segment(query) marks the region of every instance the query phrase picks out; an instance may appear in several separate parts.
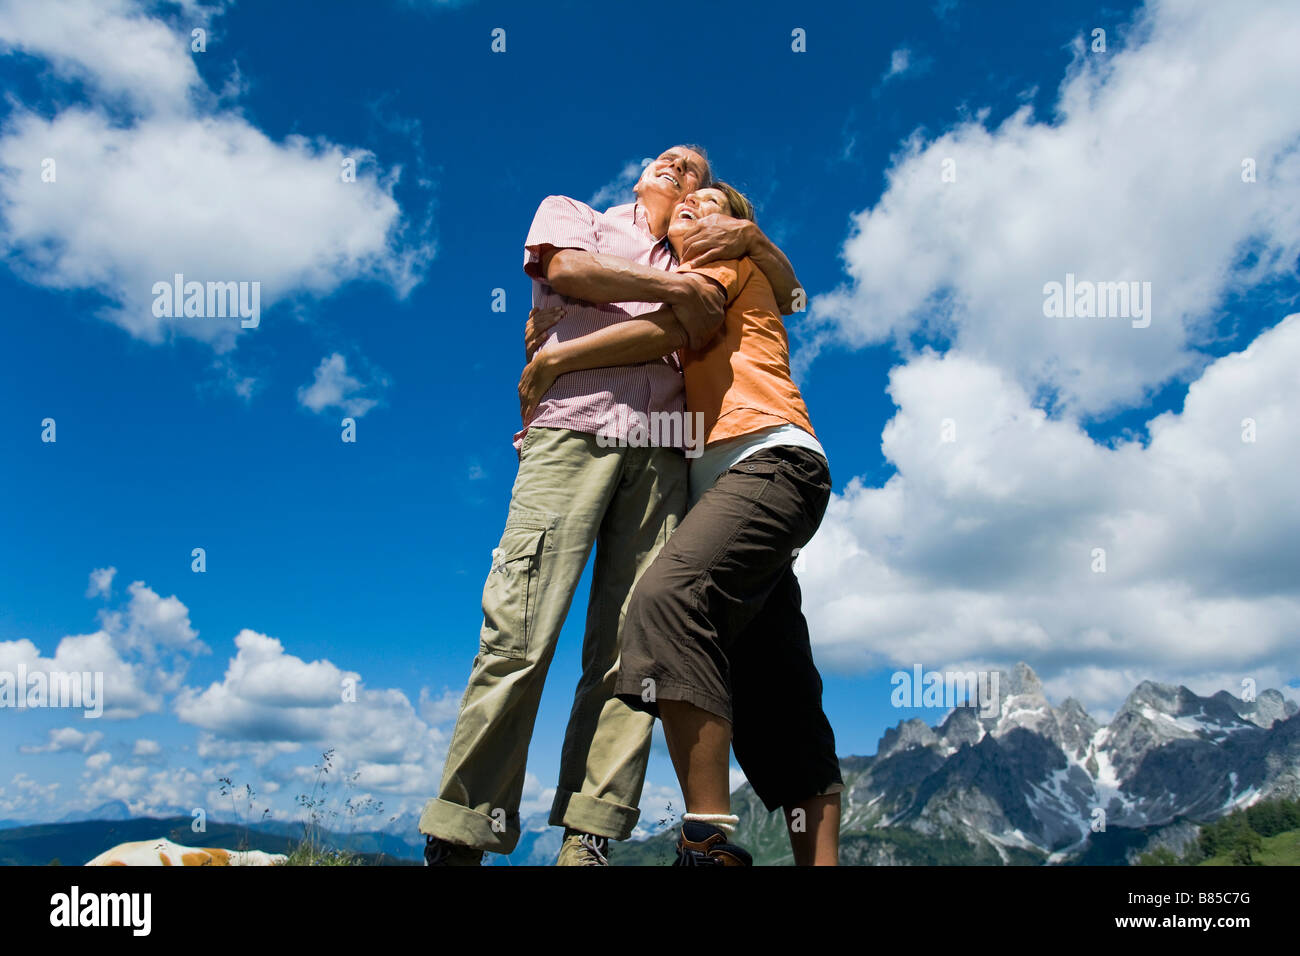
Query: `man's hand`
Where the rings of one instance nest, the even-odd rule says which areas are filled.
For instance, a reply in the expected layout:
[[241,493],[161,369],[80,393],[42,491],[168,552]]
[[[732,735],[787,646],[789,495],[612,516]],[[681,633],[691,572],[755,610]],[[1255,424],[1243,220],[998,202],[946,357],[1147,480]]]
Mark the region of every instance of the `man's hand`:
[[559,372],[550,360],[549,352],[543,352],[532,357],[523,371],[518,386],[522,422],[527,425],[546,391],[550,388]]
[[531,308],[525,329],[525,337],[526,361],[531,361],[537,351],[545,342],[549,336],[551,330],[560,320],[564,314],[564,306],[554,306],[542,309]]
[[806,296],[789,261],[781,250],[751,221],[713,214],[698,221],[692,231],[684,237],[679,271],[720,260],[750,257],[767,279],[771,286],[781,314],[786,315],[805,309]]
[[726,292],[718,282],[702,275],[678,273],[677,277],[681,282],[681,290],[670,303],[675,317],[687,335],[689,347],[697,351],[702,349],[712,340],[723,320],[726,303]]
[[682,262],[681,268],[687,268],[725,259],[738,259],[749,253],[754,242],[756,226],[753,222],[715,213],[698,220],[690,231],[683,237],[681,258]]

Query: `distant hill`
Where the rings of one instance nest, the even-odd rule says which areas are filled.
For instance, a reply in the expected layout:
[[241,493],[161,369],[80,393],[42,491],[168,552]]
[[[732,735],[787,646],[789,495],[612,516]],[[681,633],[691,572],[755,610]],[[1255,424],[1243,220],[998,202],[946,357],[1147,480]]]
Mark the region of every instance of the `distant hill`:
[[132,814],[128,806],[125,802],[119,800],[104,803],[90,810],[80,811],[73,811],[60,818],[58,822],[105,821],[122,821],[131,819]]
[[[302,827],[283,824],[273,824],[270,829],[288,832],[270,832],[265,825],[245,826],[208,821],[206,832],[196,833],[191,829],[192,819],[189,815],[165,818],[139,818],[123,820],[98,820],[27,825],[0,830],[0,865],[45,865],[56,859],[64,865],[81,865],[119,843],[165,837],[184,845],[211,846],[232,849],[253,849],[289,854],[301,839]],[[346,835],[321,833],[321,842],[359,854],[366,863],[377,865],[409,865],[422,861],[418,853],[412,854],[409,844],[390,834],[368,833]]]

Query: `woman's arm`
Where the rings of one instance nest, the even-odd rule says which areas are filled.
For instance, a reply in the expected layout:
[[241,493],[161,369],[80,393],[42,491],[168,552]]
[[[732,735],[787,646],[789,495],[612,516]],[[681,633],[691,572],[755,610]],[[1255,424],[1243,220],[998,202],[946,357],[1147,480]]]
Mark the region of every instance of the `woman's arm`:
[[689,345],[689,336],[669,306],[647,314],[619,321],[601,330],[551,345],[536,352],[524,370],[518,388],[522,417],[526,423],[544,394],[559,375],[574,371],[604,367],[639,364],[660,358]]

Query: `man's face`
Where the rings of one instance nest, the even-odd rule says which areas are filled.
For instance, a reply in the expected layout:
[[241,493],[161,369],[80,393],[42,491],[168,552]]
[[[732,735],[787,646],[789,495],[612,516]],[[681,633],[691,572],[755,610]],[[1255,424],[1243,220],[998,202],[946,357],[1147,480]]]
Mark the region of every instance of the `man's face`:
[[708,167],[704,158],[694,151],[678,146],[665,151],[645,168],[635,188],[637,196],[643,200],[650,194],[661,196],[674,204],[699,188],[706,179]]

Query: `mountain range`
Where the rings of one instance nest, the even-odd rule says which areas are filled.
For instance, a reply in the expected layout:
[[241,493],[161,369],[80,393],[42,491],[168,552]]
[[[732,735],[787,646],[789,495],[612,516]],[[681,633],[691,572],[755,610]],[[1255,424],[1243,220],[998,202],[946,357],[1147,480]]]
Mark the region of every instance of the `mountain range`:
[[[1022,662],[1009,672],[998,671],[998,705],[987,718],[976,707],[953,707],[936,727],[913,717],[884,732],[874,756],[841,758],[845,789],[842,800],[841,863],[871,865],[936,864],[1124,864],[1160,844],[1181,853],[1201,824],[1267,797],[1300,795],[1300,720],[1295,703],[1273,689],[1247,701],[1223,691],[1204,698],[1183,687],[1144,681],[1136,687],[1106,725],[1099,724],[1073,697],[1053,708],[1032,668]],[[752,851],[758,864],[792,863],[783,815],[768,813],[747,784],[733,793],[733,811],[742,818],[734,841]],[[669,862],[673,834],[662,834],[638,846],[619,846],[613,860],[630,864]]]
[[[952,864],[963,865],[1126,864],[1159,845],[1181,853],[1202,824],[1268,797],[1300,797],[1300,718],[1296,704],[1270,688],[1249,701],[1224,691],[1202,698],[1185,687],[1143,681],[1104,726],[1072,697],[1053,707],[1033,669],[1022,663],[997,675],[997,708],[952,707],[935,727],[914,717],[884,731],[874,755],[840,758],[845,787],[842,800],[841,863],[865,865]],[[81,862],[119,842],[176,831],[178,842],[193,841],[188,814],[156,820],[132,819],[125,803],[115,801],[44,825],[0,820],[0,863]],[[733,793],[733,811],[742,817],[735,840],[753,853],[757,864],[792,863],[783,815],[768,813],[747,783]],[[380,831],[330,835],[330,843],[380,860],[420,862],[423,843],[413,813],[391,819]],[[209,821],[208,844],[240,839],[251,848],[282,853],[302,832],[301,824],[273,821],[244,826]],[[541,815],[526,821],[519,846],[509,858],[488,854],[491,865],[547,865],[554,862],[562,834]],[[610,857],[616,865],[671,863],[674,832],[670,829],[646,840],[616,844]]]

